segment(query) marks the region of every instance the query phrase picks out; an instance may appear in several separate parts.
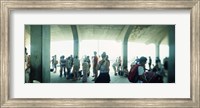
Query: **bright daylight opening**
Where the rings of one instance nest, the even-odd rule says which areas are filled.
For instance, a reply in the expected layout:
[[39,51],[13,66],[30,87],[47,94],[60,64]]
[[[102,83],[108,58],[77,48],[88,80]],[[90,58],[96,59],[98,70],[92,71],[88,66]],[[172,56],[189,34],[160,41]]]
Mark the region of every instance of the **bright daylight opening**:
[[[95,50],[100,58],[102,52],[106,52],[108,54],[111,65],[112,65],[117,58],[117,57],[121,56],[122,58],[122,44],[123,43],[112,40],[82,40],[81,42],[80,40],[79,53],[79,58],[82,63],[84,57],[87,56],[89,56],[91,60],[94,52]],[[130,69],[130,66],[132,62],[134,62],[137,57],[139,57],[144,56],[148,58],[150,56],[152,59],[152,64],[156,63],[155,62],[156,54],[155,44],[149,44],[147,45],[143,43],[128,42],[128,69]],[[58,59],[63,55],[66,57],[73,55],[73,45],[74,45],[72,40],[67,40],[69,41],[52,41],[51,44],[51,58],[53,55],[57,55],[57,59]],[[165,57],[169,57],[169,49],[168,45],[160,45],[160,56],[161,62]],[[111,71],[111,72],[113,71],[112,67],[110,65]]]
[[52,55],[56,55],[59,60],[60,55],[61,57],[63,54],[66,58],[67,57],[71,55],[73,55],[73,44],[74,46],[72,39],[71,41],[69,40],[67,41],[51,41],[51,47],[50,54],[51,56],[50,57],[54,56]]
[[104,51],[108,55],[110,62],[110,68],[111,72],[113,72],[112,67],[113,62],[115,61],[117,57],[121,56],[122,54],[121,42],[119,42],[112,40],[84,40],[80,41],[80,47],[79,52],[80,50],[79,54],[81,62],[82,62],[84,57],[87,56],[91,57],[90,58],[91,61],[94,55],[94,51],[98,52],[97,53],[97,57],[98,55],[99,59],[101,59],[101,55]]

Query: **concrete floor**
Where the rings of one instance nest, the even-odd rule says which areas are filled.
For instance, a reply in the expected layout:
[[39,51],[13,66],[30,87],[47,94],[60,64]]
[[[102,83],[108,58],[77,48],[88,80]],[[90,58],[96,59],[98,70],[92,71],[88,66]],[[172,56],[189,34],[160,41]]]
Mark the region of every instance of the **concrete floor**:
[[[65,76],[64,78],[64,74],[62,77],[59,77],[59,72],[60,74],[59,70],[58,68],[56,73],[52,72],[51,71],[51,75],[50,78],[51,76],[51,81],[49,82],[54,83],[82,83],[82,78],[81,80],[73,81],[72,79],[68,80],[67,80]],[[130,83],[127,78],[127,77],[117,75],[116,77],[114,74],[115,73],[111,71],[110,73],[111,81],[110,83]],[[93,83],[95,82],[91,80],[95,77],[92,77],[93,74],[91,70],[90,75],[87,80],[87,83]]]

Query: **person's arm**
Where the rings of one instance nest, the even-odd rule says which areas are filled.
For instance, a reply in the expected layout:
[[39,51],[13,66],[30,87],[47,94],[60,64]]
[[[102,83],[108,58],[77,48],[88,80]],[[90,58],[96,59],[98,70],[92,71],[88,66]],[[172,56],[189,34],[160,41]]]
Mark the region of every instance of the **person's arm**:
[[107,59],[106,61],[106,67],[108,71],[110,71],[109,66],[110,68],[110,63]]
[[139,80],[146,82],[146,79],[144,75],[143,75],[145,71],[144,68],[145,67],[139,66],[138,69]]
[[100,70],[100,66],[102,65],[102,60],[98,62],[100,63],[97,64],[97,70]]
[[142,75],[144,72],[144,68],[141,66],[139,66],[138,69],[138,75]]

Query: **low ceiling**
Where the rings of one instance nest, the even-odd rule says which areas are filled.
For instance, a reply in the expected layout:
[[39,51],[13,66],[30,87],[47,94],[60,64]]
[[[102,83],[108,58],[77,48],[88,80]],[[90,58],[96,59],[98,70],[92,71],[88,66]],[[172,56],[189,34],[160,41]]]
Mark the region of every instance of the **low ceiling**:
[[[77,25],[78,36],[80,41],[83,40],[108,40],[123,41],[125,35],[127,30],[130,26],[131,25]],[[157,43],[162,42],[162,44],[167,44],[168,42],[167,36],[168,34],[167,27],[169,26],[165,25],[132,25],[133,28],[130,34],[129,41],[130,42],[139,42],[148,44],[153,43]],[[71,26],[69,25],[51,25],[51,41],[71,40],[73,40],[73,36]],[[26,43],[29,43],[30,37],[30,26],[25,26],[25,31]]]

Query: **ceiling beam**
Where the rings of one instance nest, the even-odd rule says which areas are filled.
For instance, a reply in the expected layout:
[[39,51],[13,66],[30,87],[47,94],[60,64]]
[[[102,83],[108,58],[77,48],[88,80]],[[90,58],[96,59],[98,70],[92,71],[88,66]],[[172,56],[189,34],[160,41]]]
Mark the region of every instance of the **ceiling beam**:
[[124,36],[123,42],[128,42],[128,40],[130,36],[130,34],[131,34],[134,27],[135,26],[132,25],[128,26],[128,28]]
[[78,34],[77,27],[76,25],[71,25],[71,26],[73,37],[74,40],[79,40]]

